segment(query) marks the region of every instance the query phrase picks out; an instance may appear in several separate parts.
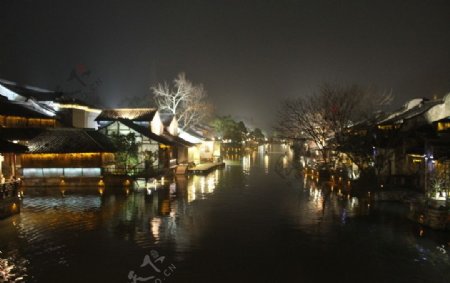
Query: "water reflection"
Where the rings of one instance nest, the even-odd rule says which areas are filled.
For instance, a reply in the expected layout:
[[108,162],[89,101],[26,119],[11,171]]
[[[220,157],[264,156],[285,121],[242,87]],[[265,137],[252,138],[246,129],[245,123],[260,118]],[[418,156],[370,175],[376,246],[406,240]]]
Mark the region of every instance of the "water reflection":
[[[140,262],[143,253],[151,249],[158,250],[176,263],[177,269],[173,282],[229,282],[238,279],[243,282],[266,281],[268,275],[272,282],[288,282],[297,277],[306,282],[331,281],[338,274],[343,274],[348,282],[360,282],[374,266],[380,271],[373,274],[373,282],[399,282],[406,278],[409,282],[420,281],[413,278],[427,278],[431,282],[445,282],[449,274],[448,255],[443,254],[448,248],[445,236],[415,225],[405,219],[400,205],[372,203],[370,194],[359,194],[336,178],[335,182],[320,183],[316,172],[309,171],[300,178],[279,178],[275,166],[290,167],[291,157],[288,146],[261,146],[257,151],[240,156],[223,170],[217,170],[205,176],[178,176],[161,182],[165,185],[148,195],[145,191],[134,191],[129,188],[91,188],[86,190],[65,188],[64,196],[50,189],[26,190],[21,214],[0,222],[0,250],[4,252],[0,258],[15,258],[11,262],[26,267],[24,273],[39,282],[94,282],[124,282],[129,269],[126,262]],[[279,259],[283,264],[274,266],[268,257]],[[325,265],[330,272],[322,272]],[[247,267],[239,270],[236,265]],[[277,277],[270,277],[273,272]]]
[[[186,187],[180,186],[181,191],[186,188],[188,193],[187,196],[188,203],[192,202],[198,199],[205,199],[213,193],[219,181],[220,177],[220,172],[221,171],[217,170],[205,176],[201,176],[195,175],[187,177],[188,180],[183,182]],[[175,178],[186,178],[186,177],[177,177]]]
[[244,173],[248,175],[250,173],[251,163],[251,155],[249,154],[247,154],[243,156],[242,161],[242,169]]
[[359,196],[359,197],[351,195],[351,191],[346,189],[344,191],[340,188],[335,191],[333,183],[325,182],[319,183],[319,178],[310,178],[305,174],[302,180],[304,194],[305,192],[309,198],[308,206],[317,213],[321,214],[322,218],[319,219],[322,221],[334,221],[334,219],[338,218],[342,224],[346,224],[346,219],[354,217],[360,217],[364,215],[369,215],[372,200],[369,195]]
[[268,154],[265,154],[264,157],[264,171],[267,176],[269,172],[269,158]]

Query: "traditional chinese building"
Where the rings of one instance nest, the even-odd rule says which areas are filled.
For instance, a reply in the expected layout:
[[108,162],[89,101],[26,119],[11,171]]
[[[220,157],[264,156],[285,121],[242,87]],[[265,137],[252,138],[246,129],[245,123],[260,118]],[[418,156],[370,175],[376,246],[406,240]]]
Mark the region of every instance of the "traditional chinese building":
[[12,101],[8,100],[5,96],[0,96],[0,128],[40,128],[55,127],[58,123],[56,120],[55,114],[47,111],[42,111],[42,109],[32,103]]
[[[99,125],[99,130],[106,135],[111,137],[118,134],[125,135],[133,134],[135,137],[135,141],[138,147],[138,162],[137,167],[143,170],[149,169],[149,167],[161,169],[175,168],[178,163],[187,160],[187,148],[192,144],[176,136],[178,126],[176,120],[172,117],[163,116],[168,128],[165,127],[158,110],[154,108],[121,108],[117,109],[103,110],[96,119]],[[152,164],[148,164],[148,153],[155,158],[151,159]]]
[[89,104],[79,99],[66,97],[62,96],[48,104],[50,106],[57,112],[60,119],[63,124],[69,127],[82,128],[86,128],[97,129],[98,125],[95,120],[97,116],[102,112],[98,107]]
[[188,151],[189,161],[199,164],[205,162],[216,162],[220,159],[221,155],[221,142],[213,137],[207,137],[203,136],[201,132],[189,129],[190,130],[180,130],[180,134],[179,137],[192,143],[195,144],[195,147],[190,147]]
[[429,175],[433,172],[435,168],[439,168],[448,163],[450,150],[450,141],[448,131],[450,112],[450,94],[441,99],[436,99],[432,100],[424,99],[414,99],[408,102],[400,109],[386,115],[376,123],[377,136],[380,146],[374,149],[374,154],[384,153],[388,158],[384,167],[380,173],[385,177],[386,181],[398,186],[415,187],[425,191],[427,190]]
[[[59,91],[53,91],[31,86],[17,84],[17,83],[0,79],[0,95],[5,103],[12,105],[7,117],[8,127],[53,127],[58,126],[65,127],[88,128],[96,128],[97,126],[95,119],[101,111],[98,107],[88,104],[81,100],[67,96],[67,94]],[[46,121],[50,117],[53,121]]]
[[19,153],[23,153],[29,150],[27,147],[19,144],[9,142],[5,140],[0,139],[0,183],[5,183],[5,181],[13,179],[16,175],[15,168],[16,170],[17,154]]
[[98,183],[101,179],[104,171],[114,166],[114,147],[106,136],[94,130],[90,130],[71,128],[55,128],[43,130],[27,142],[29,151],[20,155],[20,162],[18,166],[23,177],[26,185],[56,185],[62,182],[75,185],[92,184]]

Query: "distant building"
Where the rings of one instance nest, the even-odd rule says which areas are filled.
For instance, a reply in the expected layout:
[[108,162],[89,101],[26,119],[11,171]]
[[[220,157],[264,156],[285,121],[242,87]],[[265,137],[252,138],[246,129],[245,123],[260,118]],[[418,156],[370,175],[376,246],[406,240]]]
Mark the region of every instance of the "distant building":
[[383,157],[379,162],[379,174],[383,183],[395,186],[411,187],[427,191],[430,175],[440,172],[447,172],[447,181],[450,185],[450,93],[442,99],[431,100],[423,98],[410,100],[401,108],[393,112],[378,116],[375,122],[358,124],[352,128],[355,134],[366,135],[369,130],[374,139],[373,153],[375,157]]
[[208,138],[202,135],[201,133],[194,130],[180,130],[179,137],[192,143],[197,146],[189,148],[188,156],[189,156],[188,160],[197,164],[204,162],[216,162],[220,159],[221,155],[221,142],[213,138]]
[[[178,132],[178,128],[176,120],[172,117],[164,116],[164,120],[167,126],[165,127],[158,110],[154,108],[120,108],[114,109],[103,110],[96,119],[99,125],[99,131],[109,136],[116,134],[127,135],[132,132],[135,135],[138,146],[138,167],[145,170],[150,167],[162,169],[163,168],[172,168],[176,167],[177,163],[187,160],[187,148],[194,145],[172,134]],[[152,164],[148,164],[147,160],[148,152],[152,152],[155,157]]]

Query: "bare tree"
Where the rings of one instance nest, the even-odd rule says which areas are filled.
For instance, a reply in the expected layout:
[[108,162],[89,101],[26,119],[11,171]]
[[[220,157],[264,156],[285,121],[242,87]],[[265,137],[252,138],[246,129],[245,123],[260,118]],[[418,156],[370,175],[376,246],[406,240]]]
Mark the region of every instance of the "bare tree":
[[184,73],[180,73],[174,80],[172,88],[167,82],[161,83],[151,89],[154,94],[154,99],[157,106],[161,111],[170,113],[176,116],[179,122],[180,128],[184,129],[201,122],[203,120],[211,113],[211,105],[206,101],[207,95],[203,85],[195,85],[187,79]]
[[[372,118],[376,110],[387,103],[391,101],[391,94],[380,94],[369,88],[364,89],[356,85],[323,84],[319,89],[319,92],[308,95],[302,96],[292,99],[288,99],[283,102],[280,110],[276,129],[283,138],[294,140],[309,140],[313,142],[321,154],[324,164],[329,165],[334,157],[330,154],[339,150],[346,152],[353,161],[359,166],[363,166],[362,162],[367,163],[366,159],[360,158],[362,151],[366,152],[367,144],[359,145],[353,142],[354,133],[351,128],[358,123]],[[370,135],[365,137],[370,139]],[[365,158],[369,155],[364,154]]]

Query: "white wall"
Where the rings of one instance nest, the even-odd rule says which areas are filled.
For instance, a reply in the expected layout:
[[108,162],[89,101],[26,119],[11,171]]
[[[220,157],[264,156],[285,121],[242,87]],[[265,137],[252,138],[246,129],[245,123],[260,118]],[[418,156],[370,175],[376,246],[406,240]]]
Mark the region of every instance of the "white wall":
[[450,93],[443,98],[443,103],[435,106],[430,109],[425,113],[425,117],[429,123],[430,123],[446,118],[450,116]]

